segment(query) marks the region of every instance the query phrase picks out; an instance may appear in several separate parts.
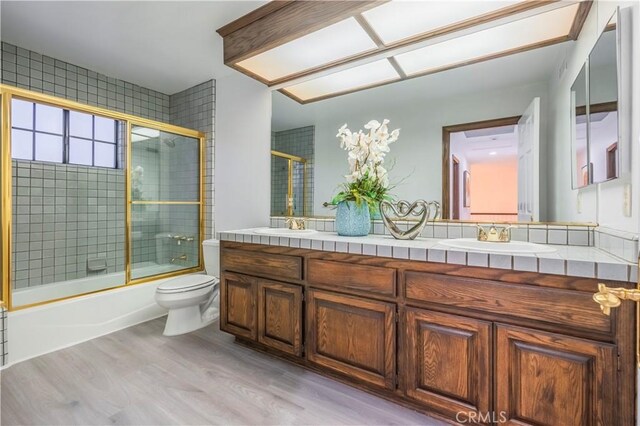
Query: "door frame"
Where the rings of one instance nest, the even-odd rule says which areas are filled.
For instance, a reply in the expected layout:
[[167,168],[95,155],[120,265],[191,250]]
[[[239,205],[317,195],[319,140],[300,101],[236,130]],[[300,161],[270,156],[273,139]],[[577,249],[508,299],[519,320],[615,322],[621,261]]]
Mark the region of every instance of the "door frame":
[[451,157],[452,170],[453,174],[451,185],[452,185],[451,192],[453,194],[451,218],[453,220],[460,220],[460,176],[459,170],[460,160],[456,156],[452,154]]
[[522,115],[517,116],[513,116],[501,118],[444,126],[442,128],[442,212],[441,219],[446,220],[450,220],[451,210],[451,193],[450,189],[451,181],[450,165],[451,161],[450,141],[451,133],[471,130],[475,130],[512,125],[517,125]]

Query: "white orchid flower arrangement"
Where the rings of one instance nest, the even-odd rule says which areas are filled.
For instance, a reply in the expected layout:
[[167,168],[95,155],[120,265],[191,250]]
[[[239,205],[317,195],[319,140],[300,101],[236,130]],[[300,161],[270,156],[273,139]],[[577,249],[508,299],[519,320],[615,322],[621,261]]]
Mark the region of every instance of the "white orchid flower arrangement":
[[355,133],[350,131],[345,123],[339,130],[336,136],[340,141],[340,147],[347,151],[350,173],[344,176],[348,181],[342,186],[342,190],[333,198],[330,204],[336,205],[343,201],[355,201],[357,205],[366,202],[371,212],[377,211],[379,202],[383,200],[390,200],[388,193],[390,189],[389,184],[388,170],[384,167],[385,156],[390,150],[389,145],[398,140],[400,128],[389,132],[388,126],[389,120],[385,118],[382,123],[373,119],[364,126],[365,131],[361,130]]

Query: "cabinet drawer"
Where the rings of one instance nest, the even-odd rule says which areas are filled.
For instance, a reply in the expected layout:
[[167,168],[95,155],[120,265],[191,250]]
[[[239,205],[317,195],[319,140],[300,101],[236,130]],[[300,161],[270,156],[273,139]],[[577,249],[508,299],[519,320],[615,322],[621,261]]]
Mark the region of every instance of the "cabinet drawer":
[[345,290],[351,289],[351,290],[370,293],[374,293],[386,296],[394,297],[396,293],[396,273],[395,269],[375,266],[362,265],[315,259],[310,259],[308,263],[308,280],[311,285],[315,284]]
[[222,270],[227,270],[244,273],[251,275],[270,277],[281,279],[285,279],[302,280],[302,258],[297,256],[281,255],[255,252],[233,249],[226,249],[222,251],[221,262]]
[[612,332],[611,317],[602,315],[597,304],[593,302],[591,293],[518,284],[511,284],[502,282],[455,277],[437,274],[407,271],[405,275],[405,293],[408,301],[417,301],[477,310],[498,314],[566,325],[575,328],[608,333]]

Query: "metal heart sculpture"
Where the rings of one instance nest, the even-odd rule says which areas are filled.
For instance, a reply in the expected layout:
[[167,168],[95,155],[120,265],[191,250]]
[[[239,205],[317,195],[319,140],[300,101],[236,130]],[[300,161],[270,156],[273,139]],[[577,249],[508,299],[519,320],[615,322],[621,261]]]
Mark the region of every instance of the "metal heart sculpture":
[[[431,215],[432,206],[435,210],[433,217],[434,221],[439,214],[440,204],[435,201],[428,202],[424,200],[418,200],[410,204],[409,202],[402,200],[394,204],[387,201],[380,201],[379,208],[384,225],[389,231],[394,238],[402,240],[413,240],[418,236],[428,221]],[[402,231],[395,223],[393,219],[389,216],[389,210],[394,214],[396,219],[406,219],[409,215],[413,216],[420,217],[418,223],[406,231]]]

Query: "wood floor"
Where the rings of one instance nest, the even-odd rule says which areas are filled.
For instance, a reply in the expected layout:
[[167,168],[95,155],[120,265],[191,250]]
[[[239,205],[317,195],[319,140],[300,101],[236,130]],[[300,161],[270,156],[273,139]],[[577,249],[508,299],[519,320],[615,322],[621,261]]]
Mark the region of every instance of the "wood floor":
[[104,424],[149,425],[182,424],[198,425],[213,424],[274,425],[406,425],[410,424],[439,425],[443,423],[303,369],[233,343],[232,337],[219,331],[218,324],[185,336],[162,337],[164,317],[12,366],[2,372],[0,425],[95,425]]

